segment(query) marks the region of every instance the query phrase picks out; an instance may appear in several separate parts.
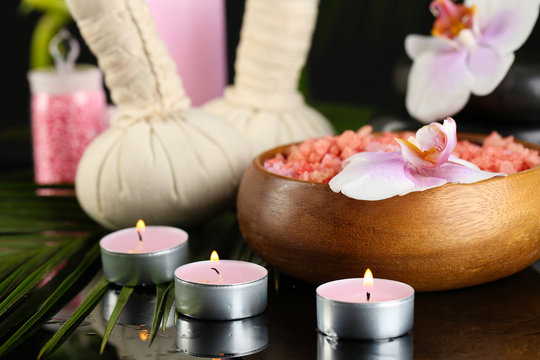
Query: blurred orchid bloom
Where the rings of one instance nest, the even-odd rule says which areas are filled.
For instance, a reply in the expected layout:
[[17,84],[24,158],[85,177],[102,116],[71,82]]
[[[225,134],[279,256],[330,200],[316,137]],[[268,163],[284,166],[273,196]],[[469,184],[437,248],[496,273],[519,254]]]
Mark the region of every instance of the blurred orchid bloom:
[[432,36],[408,35],[405,40],[405,48],[408,55],[414,61],[409,74],[406,99],[406,107],[411,116],[425,123],[456,113],[465,106],[471,94],[483,96],[492,92],[503,79],[514,60],[514,52],[526,41],[536,22],[539,12],[540,0],[465,0],[464,5],[456,4],[450,0],[433,0],[430,7],[436,18],[432,32]]
[[452,118],[447,118],[442,125],[436,122],[425,126],[418,130],[415,137],[411,137],[407,140],[397,139],[402,150],[388,153],[382,152],[361,152],[345,160],[343,164],[344,168],[328,183],[333,192],[340,192],[349,197],[359,200],[380,200],[417,191],[422,191],[449,183],[472,183],[488,179],[497,176],[505,176],[505,174],[482,171],[476,165],[456,157],[451,154],[457,144],[456,123]]

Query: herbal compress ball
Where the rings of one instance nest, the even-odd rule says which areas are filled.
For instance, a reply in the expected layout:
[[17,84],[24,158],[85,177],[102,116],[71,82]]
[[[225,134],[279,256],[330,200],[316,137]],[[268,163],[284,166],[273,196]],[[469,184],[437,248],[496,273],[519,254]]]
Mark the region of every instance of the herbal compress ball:
[[106,0],[67,0],[68,6],[86,42],[97,57],[113,100],[119,108],[109,128],[89,146],[80,162],[76,178],[76,195],[84,210],[99,223],[108,228],[119,228],[131,226],[141,217],[151,224],[165,224],[187,226],[197,223],[220,210],[233,199],[242,174],[250,160],[250,148],[242,134],[223,120],[202,110],[192,109],[176,71],[174,63],[168,54],[165,45],[158,36],[145,0],[110,1]]
[[225,90],[224,97],[205,104],[206,109],[226,119],[239,129],[249,139],[254,151],[254,155],[276,146],[304,140],[309,137],[321,137],[333,133],[332,127],[322,115],[305,104],[304,99],[297,89],[300,71],[306,60],[317,15],[318,0],[247,0],[235,67],[235,83]]

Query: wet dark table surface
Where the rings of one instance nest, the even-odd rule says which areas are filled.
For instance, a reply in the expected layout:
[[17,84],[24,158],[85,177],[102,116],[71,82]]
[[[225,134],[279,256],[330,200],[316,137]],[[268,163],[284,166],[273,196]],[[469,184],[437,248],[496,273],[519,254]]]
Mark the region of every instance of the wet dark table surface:
[[[416,294],[414,327],[409,335],[390,341],[373,342],[336,340],[321,335],[316,329],[315,286],[280,274],[276,290],[275,272],[270,271],[268,307],[264,313],[256,317],[231,322],[197,321],[180,317],[175,327],[172,318],[165,332],[158,335],[151,347],[148,347],[148,330],[144,327],[152,320],[154,297],[152,289],[134,292],[112,333],[103,358],[110,359],[183,359],[235,357],[252,360],[265,359],[534,359],[540,358],[540,272],[536,268],[532,266],[510,277],[486,284],[469,288],[449,291]],[[87,358],[98,358],[99,345],[106,323],[105,319],[110,311],[118,290],[110,289],[100,304],[60,351],[76,350],[75,355],[85,353]]]

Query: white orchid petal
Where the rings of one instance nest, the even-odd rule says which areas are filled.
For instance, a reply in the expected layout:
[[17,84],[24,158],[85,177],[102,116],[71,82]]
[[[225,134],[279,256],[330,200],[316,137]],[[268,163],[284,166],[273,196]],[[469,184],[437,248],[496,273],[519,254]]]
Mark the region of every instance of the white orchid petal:
[[[447,117],[443,122],[441,126],[442,131],[444,132],[447,137],[447,147],[444,151],[450,151],[450,153],[454,150],[457,145],[457,125],[454,119],[450,117]],[[451,153],[446,156],[451,157]]]
[[404,169],[404,163],[400,152],[382,153],[377,153],[363,152],[350,157],[349,164],[328,183],[333,192],[341,192],[345,195],[354,199],[371,201],[384,199],[399,195],[403,195],[412,191],[418,191],[415,183],[406,176]]
[[411,116],[423,122],[427,123],[455,114],[464,107],[470,96],[470,92],[474,84],[474,77],[468,69],[466,61],[467,57],[466,49],[458,51],[439,53],[428,52],[421,55],[413,63],[408,80],[406,102],[407,109]]
[[407,54],[410,58],[414,60],[419,56],[426,52],[445,52],[455,50],[457,46],[454,41],[450,40],[444,40],[438,37],[420,35],[414,34],[409,34],[405,39],[405,49]]
[[475,5],[477,9],[478,18],[481,35],[479,41],[488,44],[503,54],[512,52],[518,49],[526,41],[532,30],[538,18],[540,6],[540,0],[520,0],[516,1],[502,0],[472,0],[465,3],[468,5]]
[[[432,132],[433,137],[431,141],[427,139],[423,140],[431,144],[435,147],[440,149],[437,154],[429,157],[432,159],[436,159],[438,165],[439,164],[448,161],[448,159],[455,148],[457,144],[457,125],[453,118],[449,117],[444,120],[442,125],[436,122],[430,125],[439,130],[441,132]],[[444,144],[439,144],[442,142]]]
[[503,56],[493,49],[487,46],[480,45],[471,49],[468,62],[470,70],[474,75],[476,80],[472,89],[472,93],[476,95],[483,96],[492,92],[500,83],[504,78],[514,60],[514,54],[512,53]]
[[416,167],[412,163],[406,162],[400,152],[385,153],[381,152],[361,152],[349,158],[345,167],[328,183],[333,192],[340,192],[353,199],[371,201],[381,200],[396,196],[401,196],[412,192],[421,191],[444,185],[449,182],[466,184],[480,181],[499,176],[506,176],[505,174],[482,171],[475,165],[451,155],[449,159],[450,161],[431,168]]
[[434,148],[440,147],[444,140],[445,135],[442,131],[442,125],[436,122],[434,122],[419,129],[416,133],[416,139],[420,147],[423,151],[428,150]]
[[508,0],[465,0],[464,5],[468,7],[475,6],[476,8],[477,19],[479,27],[482,32],[490,23],[491,19],[495,17],[498,11]]
[[436,166],[436,164],[426,160],[423,151],[419,147],[408,141],[401,139],[396,138],[401,148],[402,156],[405,161],[412,164],[413,166],[420,167],[429,167]]
[[461,184],[466,184],[473,183],[500,176],[506,176],[506,174],[489,172],[476,169],[460,164],[449,162],[447,162],[436,168],[429,169],[431,176],[444,179],[449,182]]
[[470,168],[476,170],[480,170],[478,166],[475,164],[468,161],[462,159],[454,155],[450,155],[448,161],[454,163],[469,167]]
[[422,168],[426,168],[438,166],[448,160],[457,143],[456,122],[450,117],[445,119],[443,124],[434,122],[419,129],[416,133],[416,138],[410,137],[408,141],[396,138],[396,140],[400,145],[404,161],[415,167]]

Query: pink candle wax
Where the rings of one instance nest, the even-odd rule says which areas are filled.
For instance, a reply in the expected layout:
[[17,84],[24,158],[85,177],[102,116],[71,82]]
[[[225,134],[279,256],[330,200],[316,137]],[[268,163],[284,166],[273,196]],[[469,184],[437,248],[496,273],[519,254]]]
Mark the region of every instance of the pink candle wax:
[[259,280],[267,275],[267,270],[263,267],[249,262],[230,260],[208,260],[187,264],[175,270],[174,276],[188,282],[215,285],[233,285],[252,282]]
[[128,285],[133,286],[165,283],[173,280],[174,269],[188,261],[188,234],[180,229],[164,226],[149,226],[140,231],[142,240],[139,239],[139,232],[135,227],[117,231],[106,236],[100,240],[102,264],[105,277],[110,281],[120,285]]
[[186,232],[180,229],[164,226],[149,226],[143,231],[141,231],[142,241],[139,240],[137,229],[134,227],[117,231],[106,236],[100,241],[100,246],[105,250],[116,253],[137,254],[158,252],[179,246],[187,240],[188,236]]
[[[317,290],[318,294],[326,298],[331,300],[352,303],[377,303],[398,300],[408,298],[414,294],[414,289],[410,286],[400,282],[385,279],[373,278],[373,287],[364,286],[364,278],[351,278],[330,282],[320,286]],[[367,299],[367,292],[371,293],[369,301]]]

